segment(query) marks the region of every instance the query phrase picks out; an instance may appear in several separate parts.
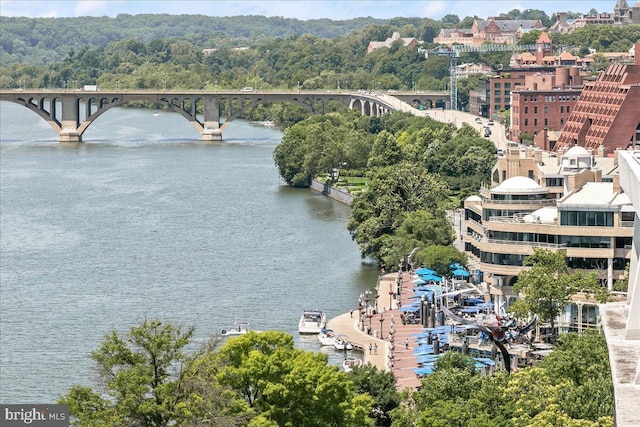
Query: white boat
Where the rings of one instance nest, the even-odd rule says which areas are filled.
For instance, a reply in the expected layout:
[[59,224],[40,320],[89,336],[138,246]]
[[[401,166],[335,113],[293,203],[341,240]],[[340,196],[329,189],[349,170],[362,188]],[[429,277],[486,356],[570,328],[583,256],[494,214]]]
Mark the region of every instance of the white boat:
[[299,322],[299,333],[304,334],[317,334],[321,332],[325,328],[326,324],[326,315],[320,310],[305,310],[302,315]]
[[347,336],[343,335],[337,335],[334,339],[334,347],[338,350],[352,350],[353,347],[349,341]]
[[249,332],[249,323],[243,322],[235,322],[233,326],[231,328],[227,329],[223,329],[221,332],[221,336],[225,337],[230,336],[234,336],[241,335],[245,334]]
[[334,341],[335,335],[334,331],[330,329],[322,329],[320,333],[318,335],[318,339],[323,346],[332,346],[334,345]]
[[343,361],[342,365],[345,372],[350,372],[355,368],[359,368],[363,366],[363,360],[359,358],[347,358]]

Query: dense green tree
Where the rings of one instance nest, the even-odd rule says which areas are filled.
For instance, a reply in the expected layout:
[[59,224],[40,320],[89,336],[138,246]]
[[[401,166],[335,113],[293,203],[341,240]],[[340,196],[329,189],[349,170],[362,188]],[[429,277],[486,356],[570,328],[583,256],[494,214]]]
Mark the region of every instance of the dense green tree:
[[177,418],[176,403],[181,396],[180,384],[184,373],[182,367],[187,358],[184,348],[190,341],[194,331],[193,327],[185,328],[173,323],[152,319],[146,319],[138,326],[132,327],[123,337],[116,331],[107,334],[99,348],[91,353],[91,358],[95,361],[98,375],[105,388],[95,391],[85,386],[75,386],[58,402],[70,405],[70,413],[76,420],[75,425],[130,425],[159,427],[173,424]]
[[328,177],[332,170],[341,168],[346,165],[356,169],[365,166],[370,148],[370,142],[366,132],[354,129],[352,120],[356,120],[357,112],[340,112],[327,114],[323,116],[313,116],[287,129],[281,142],[274,152],[274,159],[281,175],[289,185],[296,187],[309,187],[312,178],[319,176]]
[[370,364],[366,364],[361,368],[357,368],[348,374],[350,380],[353,381],[355,389],[359,394],[366,393],[374,399],[372,415],[375,419],[375,425],[380,427],[391,426],[391,420],[389,412],[400,405],[400,395],[397,390],[395,377],[393,373],[379,370]]
[[295,349],[291,335],[281,332],[270,331],[262,333],[252,332],[229,340],[219,351],[220,366],[217,377],[221,384],[231,386],[252,407],[256,408],[258,415],[249,425],[265,425],[326,426],[336,427],[343,426],[373,426],[373,420],[369,417],[373,400],[368,394],[355,394],[352,383],[344,372],[340,372],[336,366],[328,366],[327,354],[307,352]]
[[432,245],[428,247],[420,249],[415,256],[416,262],[429,268],[435,271],[442,276],[450,275],[450,265],[453,263],[458,263],[464,266],[467,262],[467,255],[453,246]]
[[453,26],[457,25],[460,21],[458,15],[452,14],[446,14],[441,20],[444,26],[445,25]]
[[447,189],[445,184],[437,177],[428,173],[420,166],[407,162],[402,162],[395,165],[377,169],[373,172],[369,185],[369,189],[359,197],[354,204],[348,227],[354,238],[358,242],[362,256],[372,256],[379,259],[387,236],[393,234],[401,225],[406,213],[414,212],[420,210],[438,210],[447,199]]
[[565,261],[565,255],[564,251],[555,252],[534,247],[534,254],[525,258],[524,264],[532,267],[518,274],[518,280],[514,288],[517,292],[521,292],[525,295],[512,306],[513,311],[520,315],[535,313],[540,316],[541,321],[550,323],[552,331],[555,331],[555,320],[564,308],[571,300],[571,296],[579,292],[597,295],[598,299],[604,301],[607,297],[606,288],[601,287],[596,273],[584,274],[580,271],[569,273]]
[[402,153],[398,145],[395,136],[386,131],[382,131],[376,136],[370,154],[367,167],[371,168],[394,165],[402,159]]
[[541,362],[540,366],[553,378],[561,378],[570,382],[569,386],[564,388],[559,398],[559,403],[567,414],[572,418],[596,421],[602,417],[611,417],[613,413],[613,386],[606,339],[604,335],[600,332],[589,330],[581,334],[565,334],[560,336],[553,352]]

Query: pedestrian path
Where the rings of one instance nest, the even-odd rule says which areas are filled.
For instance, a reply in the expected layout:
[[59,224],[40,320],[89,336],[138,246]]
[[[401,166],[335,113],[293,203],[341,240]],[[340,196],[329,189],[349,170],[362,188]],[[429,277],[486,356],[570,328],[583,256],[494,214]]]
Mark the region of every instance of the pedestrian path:
[[[416,324],[402,324],[398,308],[402,305],[411,303],[410,297],[411,275],[407,271],[400,276],[396,273],[389,273],[382,276],[378,282],[375,314],[363,317],[364,321],[360,322],[358,309],[344,314],[330,320],[327,326],[337,334],[346,335],[354,347],[362,351],[364,355],[364,364],[369,363],[381,370],[394,372],[399,390],[408,387],[414,389],[420,387],[420,380],[412,370],[418,366],[413,351],[416,345],[413,335],[422,331],[422,325]],[[398,299],[398,291],[399,285],[405,287]],[[409,345],[405,347],[405,340],[409,340]],[[371,335],[365,332],[370,327]],[[377,352],[372,350],[377,346]],[[369,352],[369,345],[373,347]]]

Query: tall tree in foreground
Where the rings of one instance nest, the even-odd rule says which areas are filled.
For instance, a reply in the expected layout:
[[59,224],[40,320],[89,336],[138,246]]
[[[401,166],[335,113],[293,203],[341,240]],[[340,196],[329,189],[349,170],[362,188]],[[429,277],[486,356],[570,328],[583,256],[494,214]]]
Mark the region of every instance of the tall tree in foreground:
[[96,363],[97,371],[103,387],[95,391],[88,387],[76,385],[59,401],[70,406],[70,413],[75,418],[74,425],[94,425],[117,426],[121,425],[151,427],[165,426],[175,424],[176,418],[175,408],[182,378],[182,367],[187,357],[183,350],[190,341],[194,331],[193,327],[184,328],[174,323],[151,319],[143,321],[139,326],[133,327],[123,336],[116,331],[107,334],[99,348],[91,353],[91,357]]
[[573,295],[579,292],[595,295],[599,301],[604,302],[607,298],[606,288],[601,287],[596,273],[585,274],[580,271],[570,273],[565,261],[565,251],[555,252],[534,247],[534,254],[527,257],[524,264],[532,267],[520,273],[514,290],[524,293],[524,298],[517,301],[511,308],[513,312],[522,317],[532,313],[537,314],[543,322],[548,322],[555,335],[555,320],[570,302]]

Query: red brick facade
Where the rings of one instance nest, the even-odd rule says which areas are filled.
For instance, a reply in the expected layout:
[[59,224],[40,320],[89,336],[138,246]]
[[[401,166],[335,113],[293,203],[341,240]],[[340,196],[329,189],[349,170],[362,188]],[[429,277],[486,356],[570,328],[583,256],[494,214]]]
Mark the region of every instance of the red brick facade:
[[582,87],[582,78],[577,67],[563,67],[555,69],[555,73],[538,73],[525,77],[524,89],[513,92],[511,104],[511,125],[509,131],[509,138],[514,141],[519,141],[522,134],[536,135],[542,130],[560,131],[568,119],[580,95]]
[[[608,153],[617,148],[625,149],[630,145],[636,146],[640,141],[640,55],[636,55],[635,65],[611,65],[600,75],[596,81],[585,84],[583,91],[568,120],[556,145],[555,150],[563,146],[579,145],[588,148],[597,148],[604,145]],[[636,52],[640,52],[640,42],[636,46]]]

